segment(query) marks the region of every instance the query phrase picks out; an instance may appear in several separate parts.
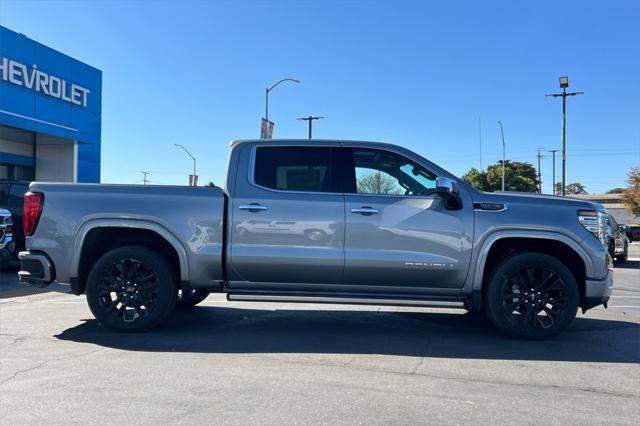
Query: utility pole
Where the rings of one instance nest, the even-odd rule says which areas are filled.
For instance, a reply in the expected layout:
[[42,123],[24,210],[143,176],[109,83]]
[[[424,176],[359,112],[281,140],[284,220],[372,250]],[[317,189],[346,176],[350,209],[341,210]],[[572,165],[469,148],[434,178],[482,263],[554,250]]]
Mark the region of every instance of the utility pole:
[[555,195],[556,195],[556,191],[555,187],[556,183],[555,174],[556,167],[555,166],[555,155],[559,150],[555,149],[557,150],[551,150],[547,151],[552,153],[552,164],[553,170],[552,174],[553,178],[552,183],[553,181],[553,186],[552,194]]
[[505,189],[505,156],[506,146],[504,137],[503,126],[500,120],[498,120],[498,123],[500,127],[502,139],[502,144],[503,148],[502,155],[502,190],[504,193]]
[[308,121],[308,139],[312,139],[312,124],[313,120],[325,119],[324,118],[326,117],[320,116],[311,116],[311,115],[306,117],[296,118],[299,120]]
[[483,169],[482,158],[482,139],[481,122],[481,118],[482,117],[478,116],[478,121],[479,139],[480,159],[480,169],[481,173]]
[[565,89],[569,87],[569,82],[568,77],[564,76],[559,78],[559,82],[560,86],[563,90],[563,93],[547,94],[546,97],[562,97],[563,104],[562,109],[562,133],[561,137],[562,141],[562,196],[566,196],[566,97],[571,96],[584,95],[584,92],[575,92],[567,93]]
[[143,175],[143,185],[147,185],[148,182],[147,175],[151,173],[146,171],[141,171],[141,172]]
[[541,148],[538,148],[537,151],[538,171],[537,169],[538,181],[538,193],[542,194],[542,190],[541,171],[541,158],[544,158],[541,154],[541,152],[545,149]]

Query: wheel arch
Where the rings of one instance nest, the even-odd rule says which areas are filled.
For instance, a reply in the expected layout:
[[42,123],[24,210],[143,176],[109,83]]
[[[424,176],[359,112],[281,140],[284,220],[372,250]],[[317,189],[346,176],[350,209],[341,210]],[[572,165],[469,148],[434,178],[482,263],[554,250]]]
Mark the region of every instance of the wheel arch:
[[474,268],[472,286],[472,303],[474,309],[480,309],[486,282],[490,275],[493,266],[506,256],[514,253],[528,251],[548,254],[562,262],[570,271],[576,280],[579,289],[581,306],[585,291],[585,280],[593,269],[592,260],[585,250],[574,240],[567,236],[553,232],[535,231],[520,232],[516,231],[501,231],[488,236],[482,243]]
[[85,284],[91,264],[105,253],[115,248],[127,245],[140,245],[152,248],[164,255],[176,269],[178,282],[184,285],[189,282],[189,273],[187,252],[176,236],[168,229],[162,225],[154,222],[143,220],[98,219],[87,221],[79,227],[73,244],[71,266],[70,272],[72,289],[75,294],[80,294],[84,292]]

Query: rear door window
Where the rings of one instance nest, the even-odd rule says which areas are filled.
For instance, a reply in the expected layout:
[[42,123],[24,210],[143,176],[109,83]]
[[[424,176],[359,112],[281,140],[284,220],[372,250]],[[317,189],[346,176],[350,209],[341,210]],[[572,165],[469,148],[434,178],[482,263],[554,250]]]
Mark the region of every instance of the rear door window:
[[314,192],[336,192],[336,180],[332,175],[332,165],[333,147],[311,147],[293,146],[291,147],[257,147],[254,168],[254,182],[258,185],[271,189],[287,191]]

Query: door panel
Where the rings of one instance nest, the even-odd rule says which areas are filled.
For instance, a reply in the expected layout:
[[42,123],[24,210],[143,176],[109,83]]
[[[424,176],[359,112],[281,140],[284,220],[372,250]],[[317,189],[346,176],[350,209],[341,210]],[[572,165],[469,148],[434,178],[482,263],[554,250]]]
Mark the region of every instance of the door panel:
[[435,175],[416,161],[390,151],[366,148],[347,148],[349,161],[347,165],[345,191],[345,284],[390,286],[395,287],[461,288],[464,284],[470,266],[474,217],[471,199],[465,192],[460,194],[463,206],[461,210],[446,210],[444,199],[435,193]]
[[[463,200],[464,209],[456,211],[445,210],[443,199],[436,196],[432,198],[418,198],[347,194],[345,198],[346,216],[345,257],[345,284],[445,288],[462,288],[469,267],[472,245],[473,219],[470,200]],[[380,212],[372,214],[352,212],[352,210],[372,208]]]
[[[330,166],[332,151],[331,147],[319,147],[309,148],[307,144],[303,149],[310,150],[301,153],[277,152],[273,147],[257,147],[243,154],[255,156],[255,172],[243,174],[240,170],[237,179],[236,194],[230,206],[232,219],[230,234],[231,243],[229,280],[231,288],[248,285],[259,287],[259,283],[303,283],[336,284],[341,282],[344,265],[344,197],[342,193],[332,193],[333,186]],[[270,149],[274,151],[256,157],[256,149]],[[248,158],[240,156],[240,163],[249,164]],[[269,167],[262,167],[261,161],[269,161]],[[248,175],[257,176],[254,182]]]

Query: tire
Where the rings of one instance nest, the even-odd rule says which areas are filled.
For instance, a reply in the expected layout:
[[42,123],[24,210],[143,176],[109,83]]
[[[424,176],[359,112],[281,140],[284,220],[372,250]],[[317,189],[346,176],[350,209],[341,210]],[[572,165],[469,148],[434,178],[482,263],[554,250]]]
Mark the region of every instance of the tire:
[[210,293],[210,290],[206,289],[192,289],[190,295],[186,298],[183,297],[182,290],[178,290],[177,299],[175,307],[177,309],[187,309],[193,307],[206,299]]
[[160,254],[146,247],[128,246],[111,250],[100,258],[93,266],[88,276],[86,288],[87,301],[94,316],[100,323],[116,331],[131,332],[148,330],[156,326],[166,318],[176,305],[177,289],[175,273],[165,258]]
[[485,297],[485,313],[492,324],[502,332],[512,337],[522,339],[546,339],[555,336],[564,330],[575,318],[579,302],[579,291],[575,279],[567,267],[555,258],[541,253],[526,252],[513,255],[499,262],[491,273]]
[[623,253],[620,259],[620,263],[623,264],[627,263],[628,259],[628,244],[625,244],[625,246],[623,252]]

